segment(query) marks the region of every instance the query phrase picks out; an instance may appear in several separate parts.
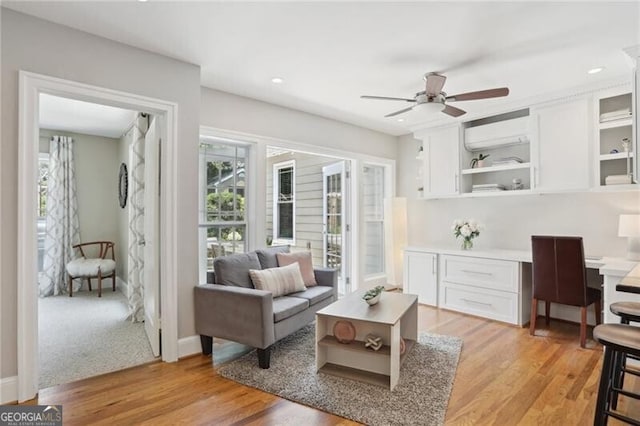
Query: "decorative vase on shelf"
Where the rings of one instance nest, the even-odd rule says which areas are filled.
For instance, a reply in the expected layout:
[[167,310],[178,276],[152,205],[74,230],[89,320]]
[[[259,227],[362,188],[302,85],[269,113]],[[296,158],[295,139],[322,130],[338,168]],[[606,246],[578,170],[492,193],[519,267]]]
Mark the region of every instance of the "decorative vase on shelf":
[[473,241],[470,239],[466,239],[465,237],[462,242],[462,247],[461,245],[462,250],[471,250],[473,247]]

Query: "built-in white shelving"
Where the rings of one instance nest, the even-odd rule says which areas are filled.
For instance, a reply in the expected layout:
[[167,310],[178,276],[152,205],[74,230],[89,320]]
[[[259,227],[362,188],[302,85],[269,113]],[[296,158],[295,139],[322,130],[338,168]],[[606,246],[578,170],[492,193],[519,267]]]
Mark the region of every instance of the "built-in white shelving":
[[627,126],[632,126],[632,117],[631,117],[623,119],[610,121],[608,121],[599,123],[599,129],[602,130],[615,128]]
[[484,167],[478,168],[464,169],[460,172],[464,175],[483,173],[487,173],[505,171],[521,169],[527,169],[531,167],[530,162],[522,163],[510,164],[491,166]]
[[[625,152],[617,152],[619,153],[605,154],[600,155],[600,161],[607,161],[625,159],[627,158],[627,153]],[[635,153],[631,152],[629,154],[629,158],[633,158]]]

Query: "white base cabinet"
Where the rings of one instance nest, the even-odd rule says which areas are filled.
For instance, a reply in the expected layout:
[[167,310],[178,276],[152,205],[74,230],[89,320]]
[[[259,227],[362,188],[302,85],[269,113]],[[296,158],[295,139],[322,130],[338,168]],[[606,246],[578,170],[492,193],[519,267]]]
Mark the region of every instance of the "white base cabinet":
[[434,253],[428,253],[416,251],[405,250],[404,259],[404,276],[403,288],[405,293],[418,295],[418,303],[433,306],[438,306],[438,255]]
[[439,307],[521,326],[529,321],[530,311],[531,289],[529,275],[523,272],[522,262],[514,261],[480,258],[467,256],[441,255],[439,265]]

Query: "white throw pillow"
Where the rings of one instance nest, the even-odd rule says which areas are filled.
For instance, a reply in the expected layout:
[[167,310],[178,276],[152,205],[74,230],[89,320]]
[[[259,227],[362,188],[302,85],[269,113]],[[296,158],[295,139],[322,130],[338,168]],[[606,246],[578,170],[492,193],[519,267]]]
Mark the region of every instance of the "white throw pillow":
[[258,289],[272,292],[274,298],[292,293],[306,290],[298,262],[287,266],[258,270],[250,269],[249,273],[255,288]]

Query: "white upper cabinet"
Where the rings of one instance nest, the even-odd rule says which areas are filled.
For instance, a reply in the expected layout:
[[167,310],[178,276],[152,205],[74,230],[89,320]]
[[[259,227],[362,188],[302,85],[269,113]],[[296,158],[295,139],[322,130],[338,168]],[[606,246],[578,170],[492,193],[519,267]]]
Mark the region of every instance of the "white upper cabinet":
[[418,135],[423,141],[423,151],[424,163],[423,173],[424,183],[424,196],[427,197],[458,194],[459,186],[459,170],[460,156],[459,151],[460,131],[458,125],[454,125],[437,129]]
[[534,146],[537,153],[537,162],[534,173],[534,188],[541,191],[550,190],[581,190],[589,188],[591,164],[589,159],[593,133],[589,100],[583,98],[535,108],[534,118],[537,122],[537,142]]

